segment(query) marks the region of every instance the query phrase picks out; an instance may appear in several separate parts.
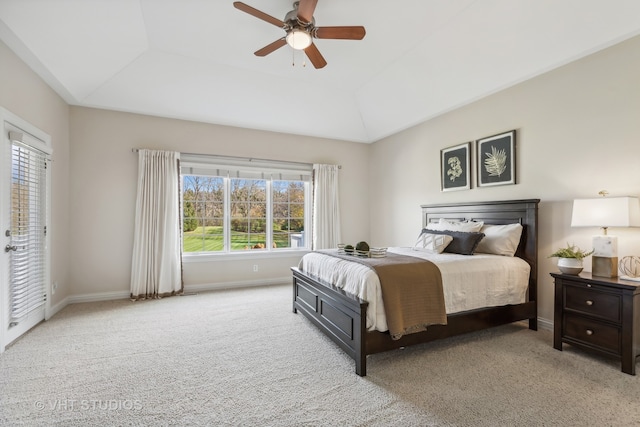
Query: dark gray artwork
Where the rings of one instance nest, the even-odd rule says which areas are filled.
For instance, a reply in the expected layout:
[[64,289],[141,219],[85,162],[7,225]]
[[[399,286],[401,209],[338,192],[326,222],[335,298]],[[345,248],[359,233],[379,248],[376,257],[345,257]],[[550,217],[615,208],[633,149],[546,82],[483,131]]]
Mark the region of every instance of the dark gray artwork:
[[511,184],[516,184],[515,175],[515,131],[511,131],[482,139],[476,141],[478,180],[478,187]]
[[470,179],[470,143],[465,143],[456,146],[441,150],[441,173],[442,191],[465,190],[471,188]]

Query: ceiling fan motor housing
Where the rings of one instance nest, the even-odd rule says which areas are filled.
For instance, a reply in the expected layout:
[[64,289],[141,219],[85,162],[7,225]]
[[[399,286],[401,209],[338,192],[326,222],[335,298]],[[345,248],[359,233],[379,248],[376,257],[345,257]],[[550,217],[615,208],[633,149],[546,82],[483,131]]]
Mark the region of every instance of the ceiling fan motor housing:
[[285,30],[288,31],[295,28],[303,29],[309,32],[312,30],[315,25],[315,18],[312,17],[311,22],[307,22],[301,21],[298,17],[298,6],[299,2],[297,1],[293,3],[294,9],[288,12],[285,17],[283,21],[285,25]]

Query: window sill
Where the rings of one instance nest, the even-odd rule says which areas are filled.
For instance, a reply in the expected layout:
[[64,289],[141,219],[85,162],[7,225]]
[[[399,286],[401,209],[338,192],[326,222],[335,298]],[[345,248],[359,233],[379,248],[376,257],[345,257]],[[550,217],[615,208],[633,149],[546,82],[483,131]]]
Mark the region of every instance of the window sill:
[[297,249],[295,250],[263,251],[245,251],[234,253],[193,253],[183,254],[182,259],[183,263],[192,263],[218,261],[241,260],[259,259],[278,258],[289,258],[303,255],[312,251],[307,249]]

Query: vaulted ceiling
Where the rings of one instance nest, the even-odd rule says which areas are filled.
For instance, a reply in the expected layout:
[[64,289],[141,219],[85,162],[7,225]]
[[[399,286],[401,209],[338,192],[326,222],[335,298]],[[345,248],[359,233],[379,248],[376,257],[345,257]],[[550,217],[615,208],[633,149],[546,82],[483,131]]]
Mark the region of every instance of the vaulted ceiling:
[[[257,129],[359,142],[372,142],[639,34],[640,0],[319,0],[314,15],[317,26],[363,25],[367,31],[363,40],[314,40],[329,65],[316,70],[301,52],[285,46],[262,58],[252,53],[285,35],[282,29],[233,8],[233,0],[0,0],[0,38],[70,104]],[[243,2],[281,20],[293,8],[291,0],[247,0]]]

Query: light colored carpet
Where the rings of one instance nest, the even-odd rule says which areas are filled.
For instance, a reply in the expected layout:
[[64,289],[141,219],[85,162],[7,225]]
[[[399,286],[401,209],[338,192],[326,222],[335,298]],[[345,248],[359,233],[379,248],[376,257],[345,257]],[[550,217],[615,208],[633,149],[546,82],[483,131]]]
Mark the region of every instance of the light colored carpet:
[[522,323],[368,357],[368,377],[355,376],[353,361],[300,314],[291,313],[291,286],[272,286],[260,288],[223,291],[143,302],[116,301],[70,305],[49,321],[35,328],[0,356],[0,425],[124,425],[361,426],[624,426],[640,424],[640,378],[620,373],[618,362],[566,347],[563,353],[553,349],[550,331],[529,331]]

